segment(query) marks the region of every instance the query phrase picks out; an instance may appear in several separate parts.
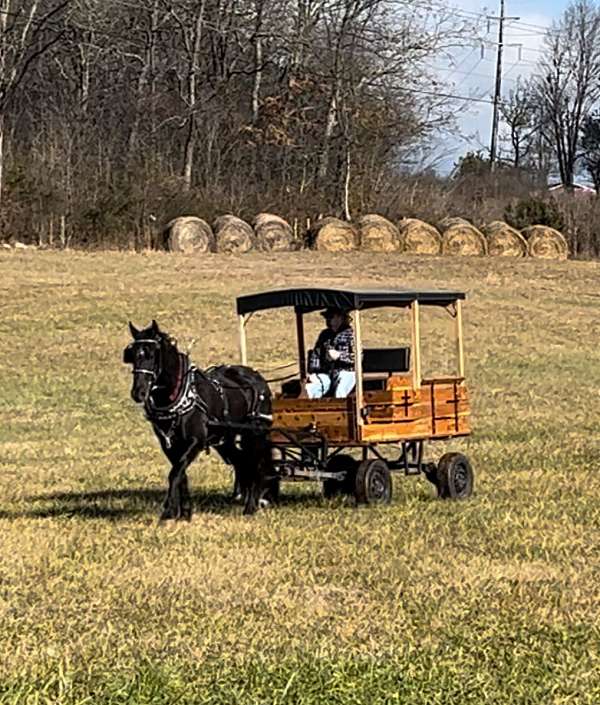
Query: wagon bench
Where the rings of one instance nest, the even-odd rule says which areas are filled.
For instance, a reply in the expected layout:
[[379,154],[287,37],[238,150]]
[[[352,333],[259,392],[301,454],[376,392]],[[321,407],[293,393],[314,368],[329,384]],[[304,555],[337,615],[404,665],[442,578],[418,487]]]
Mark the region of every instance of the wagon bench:
[[[407,290],[356,290],[313,288],[297,288],[267,291],[237,298],[239,322],[241,362],[247,364],[246,328],[254,312],[290,306],[295,311],[298,349],[299,377],[284,384],[274,397],[272,426],[270,430],[274,467],[279,479],[312,480],[322,481],[325,495],[329,497],[341,493],[353,494],[360,503],[383,503],[391,501],[391,471],[400,471],[408,475],[424,474],[436,487],[441,498],[466,498],[473,491],[473,471],[467,458],[462,453],[445,453],[437,464],[424,461],[424,442],[468,436],[471,430],[469,400],[465,380],[462,326],[462,304],[466,296],[462,292]],[[303,315],[334,306],[351,313],[355,340],[356,389],[348,398],[304,399],[303,389],[308,377]],[[456,375],[444,377],[422,378],[420,320],[422,311],[430,307],[445,308],[453,318],[456,343]],[[363,349],[361,337],[361,314],[364,310],[385,307],[408,313],[411,332],[411,347]],[[392,461],[381,453],[384,445],[398,447],[399,455]]]

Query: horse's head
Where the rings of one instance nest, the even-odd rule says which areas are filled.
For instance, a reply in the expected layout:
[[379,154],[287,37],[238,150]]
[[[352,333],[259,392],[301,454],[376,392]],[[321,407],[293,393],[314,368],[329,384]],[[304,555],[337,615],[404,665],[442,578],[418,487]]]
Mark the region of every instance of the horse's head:
[[159,328],[157,323],[153,320],[150,326],[142,330],[138,330],[130,321],[129,325],[133,340],[123,351],[123,362],[133,366],[133,383],[131,391],[131,396],[136,403],[146,403],[153,385],[161,374],[163,363],[163,347],[168,338]]

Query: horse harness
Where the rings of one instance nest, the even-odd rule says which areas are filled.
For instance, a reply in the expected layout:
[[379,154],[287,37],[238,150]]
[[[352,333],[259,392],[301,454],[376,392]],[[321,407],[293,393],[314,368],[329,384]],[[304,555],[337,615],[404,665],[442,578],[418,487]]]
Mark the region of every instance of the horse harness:
[[[213,374],[223,367],[213,367],[203,372],[190,363],[186,355],[180,353],[180,369],[177,386],[169,398],[169,404],[162,406],[157,405],[151,391],[144,405],[146,418],[152,423],[155,429],[164,440],[167,448],[172,448],[172,438],[181,419],[196,409],[206,416],[209,425],[220,427],[226,426],[230,415],[228,400],[225,391],[225,387],[238,389],[244,393],[243,388],[236,384],[231,386],[225,385]],[[222,404],[224,420],[220,420],[209,412],[209,406],[199,393],[197,384],[202,378],[209,382],[216,391]],[[258,411],[258,407],[263,398],[263,394],[256,394],[254,389],[250,386],[253,392],[252,402],[249,406],[250,410],[249,417],[263,417]],[[208,452],[209,442],[209,436],[207,435],[205,448]],[[154,374],[156,381],[156,375],[149,371],[139,369],[135,371]],[[158,388],[153,384],[153,389]]]

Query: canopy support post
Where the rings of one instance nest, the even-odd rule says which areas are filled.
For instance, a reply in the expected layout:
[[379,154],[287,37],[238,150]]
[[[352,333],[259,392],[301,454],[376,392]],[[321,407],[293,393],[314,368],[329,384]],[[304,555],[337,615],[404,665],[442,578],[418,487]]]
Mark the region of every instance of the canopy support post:
[[356,420],[358,435],[357,440],[361,440],[360,427],[364,424],[363,411],[364,400],[363,395],[362,362],[362,343],[360,319],[360,311],[355,309],[352,313],[354,331],[355,349],[356,401]]
[[412,302],[410,310],[412,326],[411,324],[412,349],[413,361],[412,365],[413,379],[413,388],[418,389],[421,385],[421,359],[420,336],[420,313],[418,299]]
[[458,368],[458,377],[464,378],[465,374],[464,355],[462,320],[462,300],[457,300],[455,304],[456,315],[455,319],[457,348]]
[[304,328],[303,313],[299,311],[296,311],[296,326],[299,361],[299,368],[300,378],[303,383],[307,378],[307,366],[305,342]]
[[246,316],[242,314],[238,316],[239,328],[239,339],[240,357],[240,361],[242,365],[247,365],[247,351],[246,332],[245,328],[246,324]]

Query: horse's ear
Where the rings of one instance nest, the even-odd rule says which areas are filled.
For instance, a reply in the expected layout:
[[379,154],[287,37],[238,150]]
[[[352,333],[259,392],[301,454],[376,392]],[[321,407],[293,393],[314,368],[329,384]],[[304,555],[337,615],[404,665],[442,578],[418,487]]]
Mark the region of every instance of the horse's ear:
[[156,321],[153,319],[151,324],[151,328],[153,332],[153,333],[158,334],[160,333],[159,327]]
[[129,321],[129,327],[131,334],[134,339],[138,337],[140,333],[140,331],[133,325],[131,321]]

